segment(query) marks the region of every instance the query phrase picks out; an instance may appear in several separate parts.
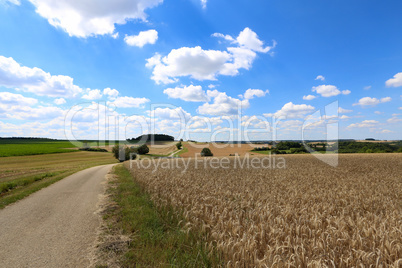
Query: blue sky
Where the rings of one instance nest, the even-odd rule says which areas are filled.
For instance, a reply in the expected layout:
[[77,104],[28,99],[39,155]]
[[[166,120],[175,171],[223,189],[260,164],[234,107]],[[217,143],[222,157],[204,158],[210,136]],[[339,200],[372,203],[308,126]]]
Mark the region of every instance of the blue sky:
[[[402,121],[402,34],[402,1],[307,1],[289,0],[283,1],[161,0],[120,0],[100,5],[88,0],[0,0],[0,136],[35,136],[65,139],[74,137],[83,139],[126,138],[149,132],[159,132],[173,135],[177,138],[205,140],[243,139],[247,128],[251,139],[323,139],[337,135],[341,138],[354,138],[401,139]],[[338,105],[338,111],[325,114],[325,107]],[[337,125],[336,130],[331,130],[330,125]]]

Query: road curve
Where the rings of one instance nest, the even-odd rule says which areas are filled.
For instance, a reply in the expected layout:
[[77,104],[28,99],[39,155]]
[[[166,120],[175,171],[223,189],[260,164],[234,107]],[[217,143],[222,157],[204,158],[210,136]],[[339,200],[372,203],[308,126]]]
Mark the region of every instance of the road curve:
[[105,179],[105,175],[110,171],[113,165],[106,165],[87,169],[74,174],[48,187],[43,189],[20,201],[0,210],[0,267],[87,267],[90,263],[89,255],[96,238],[96,232],[100,222],[96,213],[99,196],[104,190],[102,183]]

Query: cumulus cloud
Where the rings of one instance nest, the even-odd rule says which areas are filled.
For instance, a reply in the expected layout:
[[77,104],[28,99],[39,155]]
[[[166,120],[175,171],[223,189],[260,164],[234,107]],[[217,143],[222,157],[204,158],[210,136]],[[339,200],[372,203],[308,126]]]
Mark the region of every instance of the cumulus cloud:
[[202,114],[213,115],[232,115],[237,114],[239,109],[247,109],[249,106],[249,99],[242,100],[234,98],[229,96],[224,92],[220,92],[216,90],[207,90],[207,95],[213,99],[213,103],[206,103],[201,106],[197,109],[198,113]]
[[207,7],[207,0],[201,0],[201,4],[204,9]]
[[89,36],[103,35],[108,34],[112,35],[115,30],[115,24],[124,24],[129,20],[135,19],[146,20],[145,10],[154,7],[163,2],[163,0],[120,0],[116,3],[115,1],[102,1],[102,2],[87,0],[29,0],[36,8],[36,12],[41,16],[48,20],[51,25],[55,27],[63,30],[71,36],[81,37],[85,38]]
[[[150,112],[151,117],[154,118],[165,120],[174,120],[183,119],[183,120],[187,119],[191,117],[191,114],[185,111],[182,107],[172,108],[162,108],[158,107]],[[181,123],[185,123],[184,121]]]
[[102,94],[100,90],[98,89],[90,90],[89,88],[87,91],[87,94],[83,95],[82,98],[88,100],[97,100],[102,98]]
[[319,75],[314,79],[317,80],[325,81],[325,77],[321,75]]
[[304,97],[303,95],[303,100],[312,100],[316,98],[318,96],[310,95],[305,95]]
[[149,99],[145,98],[124,97],[118,97],[113,101],[108,101],[107,104],[110,105],[114,105],[118,108],[136,108],[143,107],[144,104],[150,101]]
[[402,85],[402,72],[400,72],[396,74],[395,73],[394,77],[386,81],[386,86],[389,87],[401,87]]
[[245,99],[253,99],[255,97],[263,97],[267,94],[269,94],[269,90],[264,91],[259,89],[248,89],[243,95]]
[[369,90],[373,87],[371,86],[366,86],[362,89],[367,90]]
[[16,94],[8,92],[0,92],[0,117],[11,119],[22,120],[38,120],[51,119],[59,116],[63,114],[63,110],[57,107],[47,106],[33,107],[38,103],[37,99],[25,97],[20,94]]
[[352,92],[350,90],[346,90],[340,91],[336,86],[332,85],[320,85],[312,88],[312,91],[317,93],[321,95],[323,97],[329,97],[336,96],[340,94],[348,95]]
[[119,91],[115,90],[117,89],[106,88],[103,90],[103,94],[107,96],[111,99],[113,99],[117,98],[118,94],[119,96]]
[[63,98],[57,98],[59,99],[55,99],[54,102],[56,105],[62,105],[66,103],[66,100]]
[[349,113],[354,111],[352,110],[343,109],[342,107],[341,107],[338,108],[338,113]]
[[265,116],[270,117],[280,118],[283,117],[287,119],[300,118],[304,118],[307,114],[311,114],[315,109],[313,106],[304,104],[294,104],[291,102],[285,104],[282,108],[275,113],[264,114]]
[[[263,42],[259,40],[257,34],[247,27],[239,35],[237,39],[232,42],[239,46],[233,47],[228,47],[227,51],[213,50],[203,50],[200,46],[192,47],[184,47],[172,50],[168,55],[163,57],[157,53],[152,57],[147,60],[146,67],[153,69],[152,79],[158,84],[163,83],[167,84],[177,82],[179,77],[189,76],[194,79],[199,80],[215,80],[218,75],[234,76],[238,74],[240,69],[250,69],[254,60],[257,56],[256,52],[266,53],[274,47],[263,46]],[[230,39],[230,36],[224,36],[225,39]],[[222,36],[217,33],[213,36]]]
[[24,96],[20,94],[16,94],[8,92],[0,92],[0,105],[15,106],[30,106],[34,105],[38,103],[38,100],[33,98],[24,97]]
[[7,58],[3,56],[0,56],[0,85],[9,88],[14,88],[33,93],[40,96],[59,97],[74,97],[83,91],[82,89],[74,84],[72,77],[61,75],[53,76],[39,68],[36,67],[32,68],[22,66],[12,58]]
[[365,120],[359,123],[355,123],[348,126],[347,128],[372,128],[378,126],[379,122],[375,120]]
[[155,30],[150,30],[146,31],[141,31],[138,35],[128,36],[125,37],[124,40],[125,41],[127,45],[141,47],[141,49],[144,45],[149,44],[155,44],[158,38],[158,32]]
[[197,86],[191,85],[189,86],[170,88],[165,89],[164,92],[166,94],[171,98],[177,99],[181,99],[185,101],[192,102],[207,102],[211,99],[206,95],[205,91],[203,91],[201,86]]
[[377,105],[381,103],[385,103],[390,101],[393,100],[389,97],[385,97],[380,99],[368,97],[364,97],[359,100],[358,103],[354,103],[353,106],[359,105],[362,106],[373,106]]

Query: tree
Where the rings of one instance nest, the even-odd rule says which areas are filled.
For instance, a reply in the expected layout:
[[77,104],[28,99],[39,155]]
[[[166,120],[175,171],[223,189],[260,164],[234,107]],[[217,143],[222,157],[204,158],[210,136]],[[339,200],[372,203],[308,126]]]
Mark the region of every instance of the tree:
[[142,145],[136,148],[138,153],[138,154],[143,155],[149,153],[149,149],[147,145],[145,144]]
[[213,155],[210,149],[208,148],[203,148],[201,152],[201,156],[206,157],[213,156]]
[[112,152],[115,158],[122,162],[125,161],[132,159],[130,160],[132,160],[136,159],[137,149],[138,148],[132,147],[127,147],[116,145],[112,148]]
[[177,149],[180,150],[182,147],[182,143],[180,142],[176,144]]

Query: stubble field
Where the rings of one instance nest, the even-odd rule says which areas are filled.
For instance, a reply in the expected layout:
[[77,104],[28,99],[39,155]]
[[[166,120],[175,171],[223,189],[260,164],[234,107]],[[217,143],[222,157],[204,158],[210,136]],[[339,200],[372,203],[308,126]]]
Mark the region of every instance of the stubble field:
[[[153,165],[146,169],[133,165],[130,171],[137,181],[150,195],[157,206],[173,206],[178,213],[183,213],[187,221],[183,228],[188,232],[203,230],[209,246],[221,252],[226,266],[231,267],[336,267],[402,267],[402,174],[402,154],[356,154],[354,155],[340,155],[340,165],[335,168],[322,163],[311,155],[285,155],[286,169],[243,168],[233,168],[236,158],[230,158],[232,168],[207,168],[191,159],[188,169],[183,173],[184,167],[172,165],[175,160],[165,159],[160,161],[170,162],[169,168],[159,168],[153,173]],[[125,163],[126,167],[130,168],[129,163]]]

